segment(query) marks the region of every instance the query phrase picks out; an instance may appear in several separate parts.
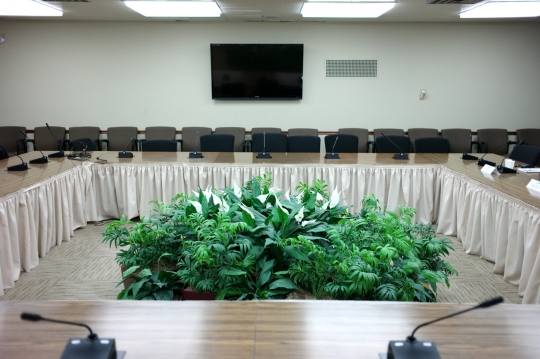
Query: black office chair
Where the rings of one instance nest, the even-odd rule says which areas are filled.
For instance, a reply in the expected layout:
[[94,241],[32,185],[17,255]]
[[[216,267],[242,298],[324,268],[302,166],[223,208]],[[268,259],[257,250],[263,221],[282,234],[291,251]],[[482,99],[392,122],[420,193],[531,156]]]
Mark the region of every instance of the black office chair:
[[69,133],[69,140],[66,140],[67,148],[70,150],[77,140],[82,139],[90,139],[95,144],[95,148],[101,149],[101,140],[99,139],[100,133],[100,127],[92,126],[79,126],[77,127],[70,127],[68,131]]
[[[392,136],[392,135],[387,138],[383,136],[377,137],[375,141],[375,147],[377,153],[394,153],[399,152],[396,146],[397,145],[401,151],[401,152],[405,153],[409,153],[411,149],[411,143],[409,138],[405,136]],[[389,138],[393,143],[391,143],[388,139]]]
[[427,137],[425,138],[419,138],[415,140],[415,145],[414,145],[416,153],[450,153],[451,144],[449,140],[444,138],[436,137]]
[[253,133],[252,136],[252,152],[287,152],[287,135],[280,133]]
[[0,145],[0,160],[9,158],[9,154],[8,153],[2,145]]
[[300,135],[296,136],[287,136],[287,152],[305,152],[320,153],[320,137],[316,136],[306,135]]
[[234,152],[235,144],[235,136],[231,134],[212,134],[200,136],[201,152]]
[[141,143],[141,150],[144,152],[177,152],[177,146],[178,142],[173,140],[147,140],[142,142]]
[[93,141],[89,138],[79,138],[81,139],[70,140],[71,151],[83,151],[81,150],[85,149],[88,151],[96,151],[97,149],[97,145],[96,141]]
[[369,152],[369,140],[368,142],[369,135],[368,130],[363,128],[342,128],[338,129],[338,135],[345,134],[356,135],[358,138],[358,152],[360,153]]
[[538,163],[540,159],[540,147],[536,146],[528,145],[521,145],[514,148],[511,153],[509,157],[513,160],[525,163],[534,167]]
[[336,153],[358,153],[358,136],[349,134],[335,134],[333,135],[328,135],[324,137],[325,145],[325,149],[327,153],[335,152]]

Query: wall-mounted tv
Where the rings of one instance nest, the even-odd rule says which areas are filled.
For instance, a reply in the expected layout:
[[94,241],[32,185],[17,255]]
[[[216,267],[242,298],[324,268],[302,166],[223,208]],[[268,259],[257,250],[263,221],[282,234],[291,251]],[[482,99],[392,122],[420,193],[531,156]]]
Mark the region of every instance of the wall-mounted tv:
[[211,63],[212,99],[235,99],[239,100],[254,99],[297,100],[302,99],[303,65],[303,44],[211,44]]

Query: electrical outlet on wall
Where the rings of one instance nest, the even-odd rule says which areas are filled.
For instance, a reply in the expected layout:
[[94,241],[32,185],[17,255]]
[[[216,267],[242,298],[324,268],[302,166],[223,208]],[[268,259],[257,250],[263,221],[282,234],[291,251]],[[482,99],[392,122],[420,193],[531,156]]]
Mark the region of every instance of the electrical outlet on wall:
[[419,99],[421,100],[425,100],[426,96],[426,89],[420,89],[419,95]]

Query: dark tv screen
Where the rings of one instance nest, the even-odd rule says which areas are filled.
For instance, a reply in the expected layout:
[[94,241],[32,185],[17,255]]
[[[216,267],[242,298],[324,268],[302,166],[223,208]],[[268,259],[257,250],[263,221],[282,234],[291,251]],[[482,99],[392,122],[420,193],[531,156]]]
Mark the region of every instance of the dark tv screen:
[[302,99],[303,65],[303,44],[211,44],[211,59],[212,99]]

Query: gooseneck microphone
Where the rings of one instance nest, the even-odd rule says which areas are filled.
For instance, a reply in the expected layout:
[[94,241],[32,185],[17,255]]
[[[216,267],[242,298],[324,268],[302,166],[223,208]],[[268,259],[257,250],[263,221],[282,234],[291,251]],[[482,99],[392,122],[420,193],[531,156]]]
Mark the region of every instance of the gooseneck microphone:
[[29,169],[27,163],[25,163],[21,156],[12,152],[9,152],[16,156],[21,160],[21,164],[11,166],[7,167],[7,171],[24,171]]
[[201,152],[197,152],[198,145],[199,141],[199,130],[197,130],[196,135],[196,139],[195,148],[193,152],[190,152],[188,158],[202,158],[204,157]]
[[517,171],[513,168],[509,168],[505,166],[503,166],[504,161],[509,158],[510,158],[516,148],[522,144],[524,142],[525,138],[518,143],[514,147],[510,152],[509,154],[504,157],[500,164],[500,165],[497,166],[497,169],[499,173],[517,173]]
[[97,334],[93,332],[88,325],[81,323],[45,318],[37,314],[29,313],[21,313],[21,319],[34,322],[43,321],[86,327],[90,333],[86,338],[70,338],[60,359],[66,359],[79,358],[84,359],[88,358],[103,359],[113,359],[117,357],[115,339],[111,338],[98,338]]
[[396,159],[407,160],[409,159],[408,154],[404,153],[400,147],[395,143],[386,135],[382,132],[381,133],[382,135],[399,150],[400,153],[396,153],[392,158]]
[[504,302],[503,298],[499,296],[485,301],[473,307],[430,321],[417,326],[413,331],[411,335],[407,337],[405,341],[390,341],[388,346],[387,357],[389,359],[440,359],[440,356],[434,342],[432,341],[420,341],[416,339],[414,335],[418,329],[426,326],[476,309],[489,307]]
[[53,153],[48,155],[49,158],[61,158],[65,156],[64,152],[61,146],[61,140],[57,140],[53,132],[47,122],[46,125],[51,134],[55,141],[56,141],[59,152]]
[[328,159],[340,159],[339,154],[335,153],[335,147],[337,143],[339,136],[336,136],[336,138],[333,145],[331,153],[326,153],[325,157],[323,158]]
[[258,158],[272,158],[270,154],[266,152],[266,132],[263,132],[263,152],[257,153],[259,154],[255,157]]
[[469,137],[469,141],[466,152],[464,152],[461,159],[466,160],[478,160],[478,158],[479,157],[468,154],[469,149],[470,150],[472,151],[472,132]]
[[126,152],[126,149],[128,145],[134,141],[134,137],[132,137],[125,146],[123,150],[123,151],[118,152],[118,158],[131,158],[133,157],[133,153],[131,152]]
[[[41,164],[48,163],[48,159],[47,156],[45,156],[41,150],[40,151],[34,140],[34,147],[41,153],[42,157],[34,159],[29,161],[29,163],[34,164]],[[25,132],[21,130],[20,132],[25,136],[28,141],[31,141],[29,137],[27,136]]]
[[[491,161],[484,160],[484,157],[489,153],[485,153],[478,161],[477,164],[480,166],[489,165],[495,167],[496,165],[496,163]],[[512,141],[506,141],[506,142],[498,146],[494,149],[494,151],[501,147],[505,145],[507,145]]]

